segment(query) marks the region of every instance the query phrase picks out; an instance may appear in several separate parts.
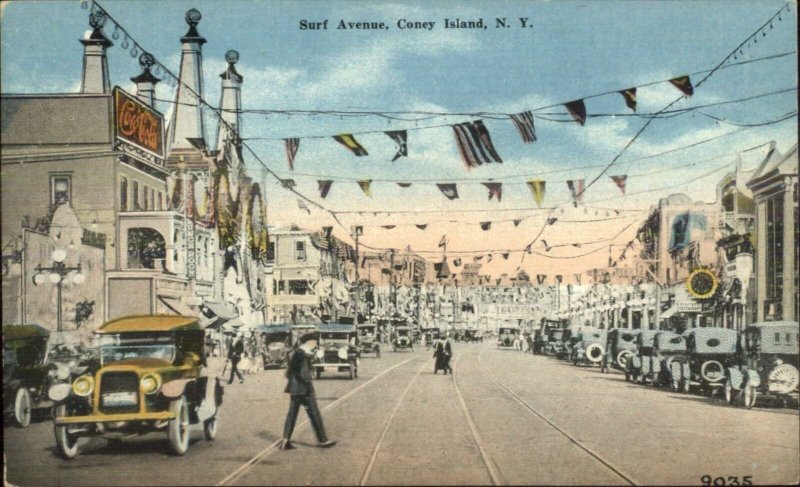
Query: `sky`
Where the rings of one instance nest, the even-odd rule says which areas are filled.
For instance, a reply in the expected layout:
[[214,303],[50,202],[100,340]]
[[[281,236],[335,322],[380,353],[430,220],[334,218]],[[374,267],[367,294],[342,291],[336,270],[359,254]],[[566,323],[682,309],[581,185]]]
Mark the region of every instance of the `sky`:
[[[781,93],[689,111],[678,116],[653,120],[631,144],[631,140],[649,119],[632,114],[617,91],[688,74],[696,85],[714,68],[786,4],[780,1],[508,1],[504,2],[206,1],[108,1],[100,3],[141,46],[174,72],[178,71],[185,10],[196,7],[204,15],[197,29],[208,41],[203,47],[204,98],[217,106],[226,50],[235,49],[241,54],[236,68],[243,77],[242,98],[244,110],[301,111],[436,112],[465,114],[430,118],[408,113],[395,117],[244,113],[241,133],[252,152],[280,177],[296,179],[298,191],[330,210],[341,212],[338,226],[327,213],[312,206],[310,213],[298,209],[295,196],[285,191],[246,148],[247,173],[266,186],[269,223],[315,229],[334,224],[334,234],[345,239],[350,225],[364,225],[361,243],[374,248],[410,248],[432,258],[441,256],[437,243],[447,234],[449,257],[461,251],[493,251],[494,259],[483,270],[496,275],[522,267],[530,274],[579,272],[606,265],[609,245],[631,241],[651,206],[667,195],[681,192],[698,201],[715,202],[717,182],[740,161],[745,170],[758,164],[772,140],[783,153],[797,143],[797,115],[797,17],[794,3],[705,81],[688,98],[668,82],[638,88],[638,114],[656,113],[674,101],[673,110],[731,101],[787,90]],[[79,90],[82,48],[78,40],[88,28],[88,12],[76,1],[48,2],[3,2],[0,36],[2,93],[59,93]],[[482,118],[503,161],[467,170],[459,156],[450,125]],[[139,65],[117,38],[108,53],[112,84],[134,91],[130,78],[140,73]],[[508,116],[480,117],[477,112],[511,114],[533,109],[538,141],[525,145]],[[573,207],[565,180],[592,180],[622,151],[616,163],[585,192],[583,204]],[[589,119],[583,127],[571,121],[561,104],[605,92],[611,94],[585,99]],[[329,137],[336,134],[370,132],[356,137],[370,155],[357,158]],[[382,130],[408,130],[408,156],[391,163],[396,147]],[[525,182],[534,177],[547,181],[543,208],[538,209]],[[386,22],[387,30],[336,30],[339,21]],[[300,137],[294,172],[288,170],[282,138]],[[484,20],[487,29],[443,29],[444,19]],[[162,82],[157,90],[158,110],[169,113],[174,87]],[[436,187],[435,182],[457,182],[460,198],[449,202]],[[502,201],[490,200],[482,181],[503,182]],[[433,30],[398,29],[399,20],[435,22]],[[328,19],[328,30],[300,30],[300,21],[318,22]],[[326,200],[319,197],[317,179],[335,180]],[[215,140],[216,122],[212,111],[207,112],[208,140]],[[625,196],[609,175],[628,175]],[[373,179],[370,199],[355,182]],[[530,256],[521,252],[543,230]],[[495,28],[496,18],[506,18],[511,27]],[[413,181],[411,188],[399,188],[394,181]],[[542,227],[552,215],[560,219],[555,225]],[[783,54],[787,55],[733,66],[729,65]],[[489,231],[481,230],[479,222],[493,222]],[[111,39],[113,22],[103,28]],[[505,249],[512,251],[507,261],[500,256]],[[762,126],[788,115],[788,120]],[[543,240],[554,249],[545,253]],[[518,27],[524,17],[529,27]]]

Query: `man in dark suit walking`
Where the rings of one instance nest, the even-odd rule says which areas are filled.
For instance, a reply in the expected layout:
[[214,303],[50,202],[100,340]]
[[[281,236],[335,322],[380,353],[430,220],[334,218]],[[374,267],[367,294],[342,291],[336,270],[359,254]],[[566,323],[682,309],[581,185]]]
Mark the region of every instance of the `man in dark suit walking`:
[[238,376],[240,383],[244,382],[243,376],[238,369],[238,365],[244,352],[244,346],[241,334],[241,332],[238,332],[228,352],[228,357],[231,362],[231,372],[228,384],[233,383],[234,374]]
[[311,363],[317,343],[316,336],[314,332],[302,335],[299,340],[300,345],[295,349],[288,366],[286,374],[288,382],[284,392],[290,394],[290,401],[289,410],[285,421],[283,437],[280,446],[283,451],[295,448],[290,442],[301,404],[305,408],[317,437],[319,447],[325,448],[333,446],[337,442],[329,440],[325,432],[320,411],[317,404],[314,388],[312,382]]

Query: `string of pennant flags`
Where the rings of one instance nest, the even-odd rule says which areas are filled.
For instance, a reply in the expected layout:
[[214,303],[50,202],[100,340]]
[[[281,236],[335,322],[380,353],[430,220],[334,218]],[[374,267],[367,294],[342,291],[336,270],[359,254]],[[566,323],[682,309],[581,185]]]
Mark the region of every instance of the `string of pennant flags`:
[[[489,163],[503,163],[502,159],[495,148],[488,129],[483,121],[479,119],[451,125],[459,154],[466,168],[470,169]],[[533,111],[529,110],[508,115],[524,144],[536,143],[537,139]],[[350,133],[343,133],[330,136],[356,157],[368,156],[368,150]],[[396,144],[396,152],[392,161],[408,156],[408,130],[395,130],[383,132]],[[585,125],[588,116],[584,99],[578,99],[562,104],[580,127]],[[289,170],[294,170],[297,155],[300,145],[301,137],[283,138],[287,157]],[[685,75],[666,80],[688,97],[695,92],[689,75]],[[623,98],[627,107],[635,112],[637,108],[636,86],[619,91]]]

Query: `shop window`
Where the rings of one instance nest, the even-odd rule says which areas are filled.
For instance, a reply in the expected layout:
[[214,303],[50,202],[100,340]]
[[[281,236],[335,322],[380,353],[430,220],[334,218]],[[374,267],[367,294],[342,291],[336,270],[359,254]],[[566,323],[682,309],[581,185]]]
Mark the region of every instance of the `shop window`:
[[149,192],[149,188],[146,184],[143,187],[143,193],[142,197],[143,203],[143,207],[144,211],[149,210],[149,201],[148,196]]
[[153,210],[157,209],[156,208],[155,195],[155,190],[151,188],[150,191],[149,199],[150,203],[150,208]]
[[139,197],[139,184],[137,180],[133,180],[132,191],[132,208],[135,212],[141,210],[140,202]]
[[306,261],[306,255],[305,242],[301,241],[295,241],[295,261]]
[[51,206],[56,207],[65,204],[71,204],[71,176],[65,175],[54,175],[50,177],[51,197]]

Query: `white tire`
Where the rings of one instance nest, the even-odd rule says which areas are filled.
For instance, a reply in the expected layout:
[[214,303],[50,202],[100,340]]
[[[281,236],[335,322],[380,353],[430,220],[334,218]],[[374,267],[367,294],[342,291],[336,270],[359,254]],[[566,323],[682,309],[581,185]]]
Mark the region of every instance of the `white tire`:
[[[77,455],[78,449],[78,438],[68,432],[66,425],[57,425],[54,429],[57,448],[62,457],[66,459],[72,459]],[[66,405],[59,405],[56,409],[55,417],[66,417]]]
[[15,397],[14,418],[18,426],[22,428],[26,428],[30,425],[32,408],[31,403],[30,392],[24,387],[17,390]]
[[792,392],[797,388],[800,381],[800,373],[792,364],[784,363],[777,366],[769,373],[768,378],[769,390],[779,394],[788,394]]
[[189,444],[189,407],[186,400],[183,396],[178,399],[171,402],[170,407],[170,411],[176,414],[174,419],[169,420],[167,430],[170,445],[174,453],[178,455],[183,455],[187,452]]
[[605,352],[603,346],[597,343],[592,343],[586,348],[585,353],[586,358],[593,363],[597,364],[601,362]]
[[725,377],[725,370],[723,366],[719,361],[714,360],[704,361],[701,367],[700,372],[701,377],[707,382],[712,383],[716,383],[722,381]]
[[627,358],[633,354],[631,351],[627,350],[621,350],[617,355],[616,360],[618,365],[623,368],[625,367],[627,362]]

